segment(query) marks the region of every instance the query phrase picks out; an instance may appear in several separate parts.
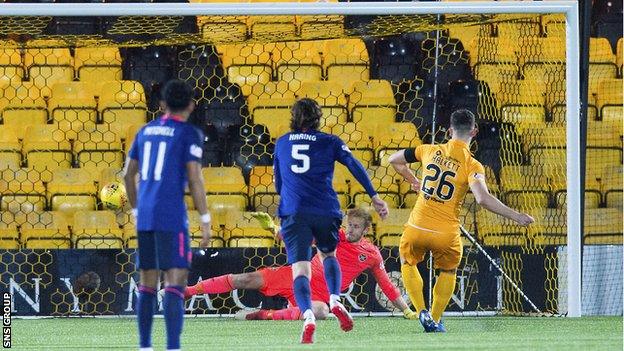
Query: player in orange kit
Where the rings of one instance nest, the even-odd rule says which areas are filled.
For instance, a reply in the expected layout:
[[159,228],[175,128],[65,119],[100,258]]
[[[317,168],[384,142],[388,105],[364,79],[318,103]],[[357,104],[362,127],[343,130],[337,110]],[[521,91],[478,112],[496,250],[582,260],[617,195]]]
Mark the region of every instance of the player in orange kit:
[[[347,214],[347,225],[346,230],[341,228],[339,232],[339,242],[337,248],[337,257],[342,270],[341,290],[345,290],[363,271],[370,269],[381,289],[395,307],[403,311],[405,317],[409,319],[417,319],[417,314],[411,310],[401,296],[399,290],[391,281],[384,267],[383,260],[378,248],[364,237],[367,233],[372,221],[371,215],[361,209],[350,209]],[[187,298],[199,294],[211,294],[228,292],[237,289],[253,289],[258,290],[266,296],[280,296],[286,298],[289,302],[289,308],[280,310],[270,310],[246,311],[240,315],[249,320],[297,320],[301,318],[301,313],[296,303],[291,282],[292,273],[290,265],[264,268],[254,272],[238,274],[229,274],[205,280],[187,288],[185,294]],[[314,314],[317,319],[325,319],[329,313],[328,307],[329,295],[325,281],[323,267],[319,256],[315,255],[311,262],[312,270],[311,288]],[[276,235],[279,231],[268,214],[259,212],[256,217],[265,229],[270,230]]]
[[[445,328],[440,319],[453,293],[456,281],[456,271],[462,256],[462,246],[460,238],[460,225],[459,214],[461,205],[469,188],[473,193],[478,204],[486,209],[510,219],[524,226],[534,223],[532,217],[509,208],[489,193],[485,181],[484,167],[471,155],[469,144],[478,131],[473,112],[461,108],[452,114],[450,128],[451,140],[445,144],[431,145],[421,145],[414,149],[401,150],[392,155],[389,160],[394,169],[408,181],[414,190],[419,191],[418,199],[402,234],[399,250],[402,263],[401,271],[404,284],[416,311],[420,311],[420,320],[426,332],[446,332]],[[439,272],[433,291],[433,301],[430,314],[426,309],[423,294],[423,280],[415,265],[422,262],[427,251],[433,252],[434,266]],[[406,164],[421,161],[423,170],[421,183]]]

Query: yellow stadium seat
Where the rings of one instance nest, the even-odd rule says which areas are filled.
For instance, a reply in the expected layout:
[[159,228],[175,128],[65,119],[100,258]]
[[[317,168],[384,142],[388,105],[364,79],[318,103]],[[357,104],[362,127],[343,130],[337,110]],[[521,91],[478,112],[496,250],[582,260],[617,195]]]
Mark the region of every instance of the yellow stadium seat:
[[50,195],[49,202],[53,211],[61,211],[69,213],[79,210],[96,210],[95,182],[90,173],[83,169],[66,169],[53,171],[52,180],[48,186],[48,191]]
[[550,122],[544,123],[540,126],[534,125],[529,128],[516,128],[520,130],[525,151],[533,147],[566,147],[566,128],[562,126],[557,126]]
[[[598,208],[602,201],[600,192],[594,191],[591,189],[587,189],[584,193],[584,198],[585,208],[589,209],[592,208]],[[557,208],[567,208],[567,190],[557,192],[555,196],[555,200]]]
[[545,23],[544,26],[544,31],[547,37],[554,37],[565,38],[566,28],[565,23],[565,19],[563,22],[555,21],[550,21]]
[[0,65],[21,65],[22,61],[21,52],[19,48],[12,48],[8,47],[17,44],[13,42],[9,42],[2,40],[4,41],[0,41]]
[[30,213],[27,220],[22,224],[20,229],[22,237],[21,237],[24,248],[31,249],[68,249],[72,247],[69,225],[66,217],[63,213],[55,212],[42,212],[40,213]]
[[592,63],[597,63],[603,62],[616,63],[616,58],[612,51],[611,46],[607,38],[590,38],[590,46],[589,61]]
[[594,174],[602,174],[605,168],[611,166],[622,166],[622,148],[616,148],[588,147],[586,156],[588,160],[592,161],[587,163],[587,167],[590,172]]
[[41,89],[44,96],[50,96],[51,92],[51,88],[55,83],[62,82],[70,82],[74,79],[73,60],[68,48],[30,48],[25,51],[24,59],[24,63],[28,70],[30,81],[35,85]]
[[604,192],[615,191],[621,191],[623,188],[623,170],[621,165],[609,165],[604,168],[601,174],[602,185],[602,189]]
[[377,223],[376,228],[376,236],[380,246],[398,246],[404,227],[410,217],[411,209],[393,209],[385,220]]
[[393,122],[391,123],[378,124],[375,133],[371,135],[376,149],[379,150],[386,148],[413,148],[423,144],[419,137],[418,132],[414,124],[409,122]]
[[19,151],[9,150],[0,150],[0,170],[7,169],[15,169],[20,168],[21,164],[21,154]]
[[18,65],[4,64],[0,64],[0,87],[3,87],[21,83],[24,77],[24,70],[22,66]]
[[[312,15],[310,16],[296,16],[296,22],[298,25],[300,33],[300,37],[303,39],[309,39],[328,38],[341,37],[344,33],[345,30],[344,25],[344,16],[334,15],[320,15],[316,16]],[[301,1],[302,2],[316,2],[312,0]],[[330,2],[338,2],[337,0],[327,1]]]
[[621,106],[623,103],[623,79],[608,79],[602,81],[599,86],[596,95],[596,105],[601,114],[602,114],[604,107],[609,106]]
[[4,125],[0,125],[0,151],[7,151],[18,152],[22,149],[19,140],[23,135],[22,128],[18,127]]
[[612,113],[611,109],[621,112],[623,108],[620,106],[611,106],[603,110],[603,115],[607,115],[607,119],[597,121],[593,120],[588,120],[587,137],[587,145],[594,147],[621,147],[622,143],[622,114],[620,114],[620,120],[615,121],[608,115]]
[[254,123],[264,125],[268,128],[272,138],[276,138],[289,131],[290,114],[290,110],[295,101],[295,95],[289,89],[289,84],[283,80],[278,82],[269,82],[265,84],[257,84],[252,87],[252,92],[248,99],[248,108],[253,117]]
[[123,232],[118,225],[114,213],[110,211],[78,211],[74,213],[74,219],[72,228],[75,240],[76,248],[123,248],[124,242]]
[[146,121],[146,99],[143,87],[139,82],[127,80],[125,81],[110,81],[99,84],[96,94],[99,94],[99,99],[98,108],[101,120],[105,123],[112,123],[120,127],[120,130],[124,130],[130,125],[143,125]]
[[506,85],[516,80],[518,70],[518,66],[514,64],[498,64],[480,63],[475,66],[476,78],[487,83],[494,94],[499,94],[503,92]]
[[208,194],[223,194],[230,193],[234,194],[243,193],[247,193],[247,189],[240,169],[235,167],[208,167],[202,169],[202,172],[204,180],[204,186]]
[[519,189],[506,192],[504,196],[506,204],[511,207],[520,209],[524,210],[536,208],[545,208],[549,206],[549,196],[550,194],[546,191],[527,191],[523,189]]
[[[252,39],[259,40],[274,39],[276,35],[287,38],[296,36],[297,26],[295,16],[287,16],[249,16],[247,23]],[[259,1],[250,1],[254,3]]]
[[95,47],[93,48],[76,48],[74,58],[74,66],[80,81],[85,82],[94,82],[122,80],[122,60],[118,47]]
[[349,96],[349,101],[348,105],[351,112],[353,121],[361,125],[366,124],[370,125],[375,124],[387,124],[395,121],[396,105],[390,83],[384,80],[372,80],[365,82],[357,81],[353,83],[352,90]]
[[273,168],[270,166],[255,166],[250,173],[249,190],[252,207],[259,211],[271,212],[266,208],[268,207],[276,206],[278,202],[277,203],[278,196],[276,192],[273,180],[274,176]]
[[482,209],[477,212],[476,218],[479,237],[484,245],[489,246],[525,246],[529,240],[530,235],[527,228],[519,226],[514,222],[491,212]]
[[543,212],[544,214],[542,218],[538,218],[537,233],[534,238],[535,242],[539,245],[565,245],[567,241],[567,214],[565,208],[559,208],[555,209],[547,208]]
[[328,128],[348,122],[347,121],[347,101],[346,96],[347,90],[344,85],[333,81],[322,81],[320,82],[303,82],[298,93],[299,98],[305,97],[313,99],[317,101],[321,107],[323,112],[323,118],[320,125]]
[[608,208],[612,208],[617,209],[620,211],[624,210],[623,209],[623,194],[622,189],[618,189],[620,190],[616,190],[606,193],[606,205]]
[[338,198],[341,208],[346,208],[350,205],[351,199],[350,188],[350,184],[354,184],[356,181],[346,167],[340,164],[336,163],[335,165],[333,178],[332,183],[333,187],[338,196]]
[[451,27],[448,29],[450,38],[454,38],[459,39],[462,43],[465,49],[469,52],[471,57],[473,54],[476,48],[470,47],[471,43],[476,43],[479,41],[474,38],[481,37],[489,37],[491,34],[492,28],[490,24],[484,24],[480,25],[461,27]]
[[94,177],[91,172],[91,177],[97,179],[98,187],[97,192],[99,193],[104,186],[112,182],[119,182],[123,183],[123,176],[124,174],[123,169],[119,168],[103,167],[98,174]]
[[19,238],[18,223],[13,213],[4,210],[0,210],[0,249],[18,249],[20,246]]
[[623,236],[622,231],[622,211],[615,208],[600,208],[598,209],[588,209],[585,211],[584,232],[584,244],[612,244],[621,245]]
[[561,164],[565,162],[566,158],[566,149],[562,148],[535,147],[534,147],[529,150],[529,157],[531,165],[552,165]]
[[0,108],[2,115],[2,120],[5,125],[20,127],[27,125],[38,124],[46,124],[48,117],[46,104],[40,88],[28,82],[24,83],[8,86],[0,92]]
[[101,125],[96,125],[92,128],[87,127],[79,132],[76,140],[74,144],[74,150],[76,154],[76,159],[78,166],[89,171],[96,177],[102,168],[115,168],[119,169],[123,167],[124,159],[124,154],[119,133],[120,129],[113,124],[103,124]]
[[71,143],[65,138],[65,134],[55,125],[32,125],[26,128],[26,134],[24,140],[23,151],[29,168],[41,171],[46,170],[50,171],[60,168],[70,168],[72,163]]
[[605,106],[602,110],[602,121],[612,123],[619,126],[615,128],[621,131],[622,120],[622,116],[624,115],[624,106]]
[[498,33],[498,38],[507,38],[515,42],[517,42],[527,37],[538,36],[541,34],[540,23],[535,21],[527,20],[528,21],[506,22],[501,22],[496,24],[496,29]]
[[502,118],[503,122],[511,123],[515,125],[517,131],[521,133],[527,128],[542,128],[546,127],[546,111],[544,106],[505,106],[501,108]]
[[353,122],[345,122],[347,123],[334,125],[331,129],[331,133],[336,135],[348,145],[352,149],[372,149],[373,144],[370,136],[367,130],[362,128],[357,124]]
[[23,168],[19,168],[17,169],[4,169],[0,170],[0,183],[3,187],[0,195],[3,195],[7,193],[36,194],[41,194],[45,193],[45,187],[44,182],[49,182],[51,178],[51,172],[49,175],[31,169]]
[[208,195],[207,199],[209,206],[225,206],[229,207],[234,208],[240,211],[244,211],[247,207],[247,197],[243,195],[239,194],[240,195],[232,194],[222,194],[220,195]]
[[244,248],[247,247],[271,247],[275,246],[274,238],[270,237],[263,237],[265,236],[257,237],[244,237],[232,236],[228,241],[228,247]]
[[27,214],[33,212],[40,212],[46,209],[46,199],[44,194],[28,193],[5,193],[0,196],[0,210],[9,211],[15,214]]
[[501,169],[500,176],[501,187],[505,192],[518,190],[537,191],[546,191],[550,190],[550,178],[544,167],[533,166],[505,166]]
[[470,62],[472,66],[477,65],[494,63],[499,64],[515,64],[517,61],[515,49],[516,49],[515,43],[509,38],[501,38],[481,36],[480,37],[476,37],[467,45],[470,49]]
[[589,76],[588,80],[589,84],[588,91],[588,98],[590,104],[594,104],[597,102],[595,101],[601,83],[606,80],[617,79],[617,68],[614,64],[610,63],[590,63],[589,70]]
[[276,43],[272,51],[272,60],[275,67],[278,80],[288,82],[292,91],[297,92],[300,88],[303,81],[320,81],[322,77],[321,55],[318,53],[322,51],[319,42],[296,41],[292,42]]
[[239,85],[244,95],[246,96],[250,95],[252,86],[259,83],[263,84],[271,81],[273,75],[271,57],[270,52],[264,44],[234,44],[230,45],[225,45],[222,49],[222,62],[227,72],[228,80]]
[[83,82],[72,82],[68,83],[57,83],[52,88],[52,96],[48,103],[49,115],[53,121],[57,122],[60,129],[64,131],[67,139],[76,139],[76,133],[86,125],[94,125],[97,121],[97,107],[95,98],[95,94],[92,90],[91,85]]
[[[199,213],[196,211],[188,211],[187,213],[189,225],[189,233],[192,247],[197,247],[201,241],[202,235],[200,224],[201,222]],[[213,215],[213,219],[211,223],[212,238],[211,239],[211,247],[223,247],[225,243],[223,236],[222,230],[219,225],[219,221],[215,221],[215,213],[211,210],[211,214]]]
[[327,80],[331,81],[333,80],[346,82],[361,81],[366,81],[370,78],[369,67],[369,59],[367,50],[363,40],[359,39],[335,39],[326,41],[325,47],[323,53],[324,60],[323,64],[326,72]]

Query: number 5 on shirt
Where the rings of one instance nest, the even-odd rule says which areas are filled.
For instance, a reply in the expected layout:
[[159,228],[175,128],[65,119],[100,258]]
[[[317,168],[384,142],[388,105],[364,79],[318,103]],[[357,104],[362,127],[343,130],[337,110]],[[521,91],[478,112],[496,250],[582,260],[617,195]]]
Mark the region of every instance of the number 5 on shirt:
[[302,166],[295,164],[291,165],[291,169],[294,173],[298,173],[298,174],[307,172],[310,168],[310,156],[300,152],[304,151],[308,151],[311,145],[292,145],[291,156],[294,160],[302,161]]

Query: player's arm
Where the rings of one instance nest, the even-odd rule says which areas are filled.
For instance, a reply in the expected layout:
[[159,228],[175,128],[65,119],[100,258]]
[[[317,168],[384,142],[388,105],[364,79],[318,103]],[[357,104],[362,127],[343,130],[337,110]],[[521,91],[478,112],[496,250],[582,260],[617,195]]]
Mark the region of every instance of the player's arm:
[[280,227],[276,225],[272,217],[268,213],[264,212],[251,212],[251,216],[255,218],[258,222],[262,229],[270,231],[274,236],[277,241],[281,240]]
[[379,196],[374,188],[365,168],[352,154],[348,147],[337,137],[335,149],[337,155],[336,157],[337,161],[346,166],[349,171],[364,188],[367,193],[371,198],[373,206],[382,219],[386,218],[388,214],[388,206]]
[[404,316],[409,319],[416,319],[419,315],[410,309],[405,301],[402,297],[398,288],[391,281],[382,263],[383,262],[381,257],[379,254],[379,263],[374,264],[371,268],[371,271],[382,291],[395,307],[403,312]]
[[200,243],[200,247],[208,247],[211,235],[211,218],[207,204],[201,163],[202,162],[203,150],[202,146],[204,138],[203,133],[195,128],[191,128],[184,138],[185,144],[185,149],[184,154],[189,188],[195,207],[200,215],[201,222],[200,226],[202,233],[202,239]]
[[137,192],[136,177],[138,173],[138,160],[128,157],[126,162],[124,174],[124,181],[126,190],[126,194],[134,215],[136,216],[137,198]]
[[392,166],[396,172],[403,176],[403,177],[411,186],[413,191],[419,191],[420,187],[420,183],[418,179],[408,165],[410,163],[418,162],[415,149],[411,148],[403,149],[396,152],[389,157],[389,161]]
[[[276,151],[274,154],[273,173],[274,171],[274,183],[276,190],[277,194],[281,194],[281,190],[282,182],[281,175],[279,167],[279,163],[277,153]],[[277,145],[276,148],[277,150]]]
[[526,226],[534,222],[534,220],[530,215],[516,211],[504,204],[489,192],[484,179],[480,178],[478,179],[474,179],[470,184],[470,188],[478,204],[482,207],[490,211],[515,221],[522,226]]

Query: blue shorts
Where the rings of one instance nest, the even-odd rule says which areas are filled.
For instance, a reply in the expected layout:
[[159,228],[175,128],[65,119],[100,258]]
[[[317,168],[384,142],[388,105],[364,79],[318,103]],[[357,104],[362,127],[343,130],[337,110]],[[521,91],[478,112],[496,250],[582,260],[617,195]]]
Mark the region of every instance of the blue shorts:
[[281,233],[286,249],[289,264],[301,261],[311,261],[311,246],[315,239],[318,251],[325,253],[335,251],[339,239],[338,233],[342,222],[342,218],[315,215],[299,214],[288,216],[281,217]]
[[143,270],[157,269],[166,270],[173,268],[189,269],[192,256],[190,248],[190,241],[188,231],[185,230],[178,233],[173,232],[151,231],[138,231],[138,241],[137,268]]

